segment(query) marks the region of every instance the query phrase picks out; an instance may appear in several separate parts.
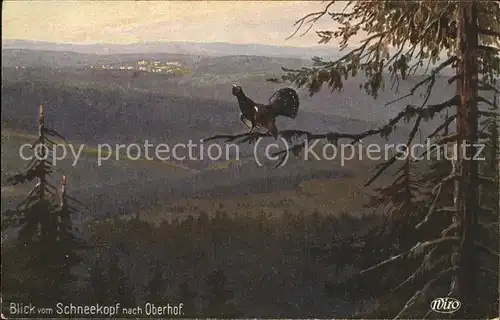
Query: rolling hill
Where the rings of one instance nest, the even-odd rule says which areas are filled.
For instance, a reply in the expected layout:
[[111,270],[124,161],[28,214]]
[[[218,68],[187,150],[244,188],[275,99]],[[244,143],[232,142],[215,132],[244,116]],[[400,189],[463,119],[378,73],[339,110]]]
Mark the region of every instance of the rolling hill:
[[[280,71],[281,66],[298,67],[308,64],[305,60],[286,58],[250,56],[245,55],[224,57],[161,53],[110,55],[99,55],[61,51],[55,52],[20,49],[3,49],[2,126],[17,134],[36,132],[36,117],[39,103],[45,104],[47,125],[56,129],[74,143],[84,143],[90,151],[100,143],[115,144],[143,143],[147,140],[153,144],[166,143],[170,145],[192,141],[196,143],[209,136],[222,133],[239,133],[245,130],[238,118],[239,110],[230,89],[233,82],[241,84],[247,94],[257,101],[265,101],[280,85],[269,83],[264,80]],[[244,144],[240,148],[242,161],[213,161],[207,158],[171,162],[178,167],[167,169],[162,164],[135,162],[108,162],[106,168],[97,168],[86,159],[79,168],[73,168],[77,177],[73,191],[100,216],[132,213],[193,197],[211,199],[249,197],[253,194],[268,195],[283,192],[296,192],[311,180],[328,185],[328,181],[362,180],[368,177],[367,169],[375,163],[368,161],[361,169],[351,164],[345,167],[329,162],[291,160],[286,167],[273,170],[256,166],[252,158],[252,147]],[[346,81],[344,92],[331,94],[327,90],[311,98],[306,91],[300,89],[301,110],[296,120],[278,119],[279,129],[300,129],[318,132],[337,131],[354,133],[376,127],[398,112],[403,104],[384,107],[383,103],[396,97],[396,93],[386,90],[376,101],[360,93],[358,79]],[[136,77],[128,70],[105,70],[95,67],[102,63],[114,64],[131,63],[139,59],[161,59],[179,62],[193,70],[190,75],[171,75],[144,73]],[[408,128],[401,126],[387,142],[393,144],[404,141]],[[1,157],[9,162],[5,172],[15,170],[13,164],[18,164],[12,156],[15,148],[5,147],[11,155]],[[399,89],[403,92],[419,79],[415,78]],[[386,143],[382,138],[375,137],[364,142]],[[443,86],[447,78],[440,78],[438,82]],[[437,99],[445,93],[441,92],[431,99]],[[412,98],[414,102],[420,99],[418,95]],[[180,156],[188,155],[185,150]]]

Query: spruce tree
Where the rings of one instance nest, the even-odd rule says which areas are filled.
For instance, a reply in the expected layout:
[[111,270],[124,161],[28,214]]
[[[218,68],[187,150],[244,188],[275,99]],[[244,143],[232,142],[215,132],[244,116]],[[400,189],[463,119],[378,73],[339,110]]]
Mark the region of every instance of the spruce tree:
[[[360,133],[348,133],[338,132],[316,133],[303,130],[284,130],[279,134],[290,142],[291,147],[276,154],[281,156],[280,166],[289,153],[300,154],[308,142],[323,139],[335,144],[346,140],[354,144],[370,136],[379,135],[386,139],[402,121],[412,126],[406,145],[411,146],[422,124],[448,111],[452,113],[427,138],[435,138],[436,144],[457,146],[459,151],[451,167],[443,168],[439,175],[442,179],[431,184],[429,179],[424,181],[417,177],[423,173],[411,159],[400,162],[400,153],[395,153],[381,165],[367,186],[396,165],[400,163],[394,183],[389,187],[380,190],[382,194],[381,203],[387,205],[385,222],[364,235],[343,240],[342,250],[332,248],[329,253],[345,259],[352,254],[369,251],[379,246],[378,253],[370,259],[357,255],[361,271],[347,281],[358,286],[343,286],[359,291],[366,289],[366,277],[387,280],[381,287],[382,292],[371,292],[368,299],[378,301],[385,309],[376,316],[421,318],[441,316],[429,309],[429,301],[440,296],[452,296],[462,301],[462,307],[451,315],[459,319],[476,319],[490,316],[498,310],[498,290],[492,291],[492,286],[479,285],[484,282],[483,269],[498,270],[498,247],[489,244],[498,242],[498,236],[493,234],[488,242],[483,237],[487,233],[483,221],[494,213],[481,202],[479,189],[499,179],[483,177],[478,160],[473,160],[479,140],[486,135],[478,126],[480,120],[492,114],[482,109],[482,105],[494,105],[487,93],[498,92],[496,81],[500,74],[500,59],[498,55],[500,43],[500,8],[498,1],[420,1],[348,1],[341,11],[335,9],[338,1],[330,1],[322,11],[309,14],[296,22],[296,32],[305,27],[311,28],[321,17],[329,17],[337,24],[334,30],[317,31],[321,43],[327,43],[333,39],[339,39],[341,51],[346,52],[339,59],[328,61],[314,56],[312,66],[296,70],[284,68],[285,76],[268,80],[276,82],[290,82],[300,88],[307,88],[311,96],[322,90],[325,83],[333,92],[342,90],[346,79],[362,73],[366,80],[359,87],[375,99],[385,89],[388,75],[396,86],[401,80],[416,79],[417,83],[406,94],[388,105],[422,92],[422,101],[419,105],[408,104],[383,126]],[[440,103],[429,103],[440,73],[446,68],[453,68],[454,74],[447,83],[455,86],[453,95]],[[222,138],[230,141],[251,142],[268,134],[220,135],[205,140]],[[358,46],[354,44],[354,38],[362,32],[367,34]],[[452,131],[444,135],[445,128],[455,121],[455,125]],[[493,269],[487,261],[497,261]],[[386,237],[380,237],[381,230],[385,230]],[[389,294],[396,298],[389,304]]]
[[108,277],[110,292],[110,299],[115,303],[120,303],[122,307],[127,308],[131,308],[136,307],[136,302],[133,288],[131,286],[129,278],[121,267],[119,263],[119,258],[116,253],[111,253],[111,256],[109,258],[108,273]]
[[86,301],[94,303],[98,303],[102,305],[110,305],[115,301],[111,301],[109,279],[107,273],[107,269],[100,265],[100,260],[96,259],[93,264],[89,269],[89,276],[87,285],[86,296]]
[[87,247],[76,235],[77,231],[72,222],[72,214],[80,212],[77,206],[82,204],[68,195],[66,190],[67,182],[66,176],[62,176],[62,186],[59,192],[51,181],[55,170],[54,166],[51,162],[53,147],[56,143],[50,139],[54,137],[64,140],[62,136],[54,130],[46,127],[43,105],[40,106],[38,139],[31,145],[35,156],[28,164],[25,172],[13,176],[7,181],[14,185],[37,182],[25,199],[13,210],[9,210],[3,214],[2,229],[9,234],[17,233],[17,239],[11,239],[14,243],[10,248],[18,258],[19,265],[2,273],[19,273],[17,285],[11,288],[3,287],[5,291],[16,292],[25,300],[41,306],[48,306],[60,301],[71,301],[75,296],[70,289],[75,287],[74,267],[80,264],[79,251]]
[[226,288],[227,284],[227,280],[224,272],[220,269],[216,269],[206,277],[206,291],[203,297],[207,303],[203,313],[204,317],[227,318],[233,318],[238,316],[238,311],[233,301],[233,294],[230,290]]
[[183,303],[184,314],[183,316],[188,318],[193,317],[197,317],[198,311],[196,307],[195,300],[198,296],[196,292],[192,290],[189,285],[189,279],[186,277],[184,277],[183,281],[179,284],[177,296],[177,303]]
[[155,265],[153,269],[153,274],[148,284],[148,295],[147,302],[153,303],[156,305],[163,305],[167,300],[167,296],[168,284],[162,271],[162,266],[160,261],[156,261]]

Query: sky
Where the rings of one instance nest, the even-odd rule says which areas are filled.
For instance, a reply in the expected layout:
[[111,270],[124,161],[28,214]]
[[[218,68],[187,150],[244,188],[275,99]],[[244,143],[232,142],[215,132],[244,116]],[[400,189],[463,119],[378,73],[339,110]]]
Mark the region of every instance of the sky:
[[[323,9],[327,3],[323,1],[115,1],[91,1],[87,0],[71,1],[58,1],[48,0],[36,1],[8,0],[3,2],[2,27],[2,39],[16,39],[45,41],[63,43],[107,43],[122,44],[155,41],[224,42],[246,44],[252,43],[286,46],[315,46],[319,39],[313,30],[333,29],[334,24],[328,17],[322,18],[309,33],[301,37],[299,34],[291,39],[285,40],[294,30],[294,22],[305,15]],[[343,3],[335,4],[338,9],[342,9]]]

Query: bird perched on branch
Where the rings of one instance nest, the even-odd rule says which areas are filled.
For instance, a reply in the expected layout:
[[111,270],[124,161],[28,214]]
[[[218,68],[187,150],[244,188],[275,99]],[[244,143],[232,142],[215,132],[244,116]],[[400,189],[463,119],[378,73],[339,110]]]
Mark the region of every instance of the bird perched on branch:
[[256,128],[266,128],[273,136],[276,139],[278,135],[278,130],[275,123],[277,117],[282,116],[294,119],[297,115],[299,108],[299,100],[296,90],[289,88],[282,88],[276,91],[269,99],[268,104],[264,104],[256,103],[245,95],[241,87],[237,85],[233,85],[232,90],[232,94],[237,97],[238,102],[241,112],[240,119],[246,126],[250,128],[249,134]]

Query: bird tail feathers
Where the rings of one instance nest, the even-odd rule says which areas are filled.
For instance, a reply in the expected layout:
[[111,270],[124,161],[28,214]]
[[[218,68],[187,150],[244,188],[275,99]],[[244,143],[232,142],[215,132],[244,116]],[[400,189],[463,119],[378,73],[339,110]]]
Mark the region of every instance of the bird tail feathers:
[[269,104],[275,109],[276,115],[280,115],[294,119],[297,115],[299,108],[299,99],[297,93],[294,89],[288,88],[281,88],[273,94],[269,100]]

